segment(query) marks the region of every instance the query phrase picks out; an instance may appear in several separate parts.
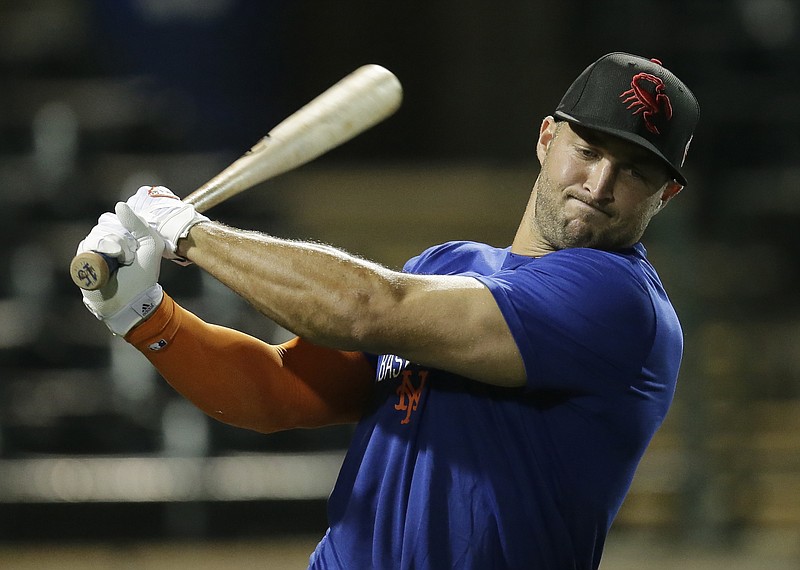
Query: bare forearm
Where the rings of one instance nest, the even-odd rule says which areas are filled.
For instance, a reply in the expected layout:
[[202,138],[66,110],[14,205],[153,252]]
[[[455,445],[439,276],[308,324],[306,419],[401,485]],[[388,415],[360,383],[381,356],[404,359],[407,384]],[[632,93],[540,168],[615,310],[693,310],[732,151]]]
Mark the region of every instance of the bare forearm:
[[369,334],[363,329],[364,323],[373,322],[368,314],[381,312],[380,303],[396,294],[398,274],[324,245],[278,239],[263,234],[230,228],[217,223],[206,223],[194,227],[188,239],[181,241],[181,253],[244,298],[259,311],[282,326],[311,341],[343,349],[364,350],[372,347],[361,341]]
[[239,294],[266,316],[290,331],[316,344],[343,350],[399,355],[418,364],[442,369],[492,384],[519,386],[525,382],[525,371],[514,340],[490,292],[478,281],[470,277],[453,275],[411,275],[392,271],[330,247],[309,243],[287,241],[210,222],[194,225],[187,239],[181,241],[179,252]]

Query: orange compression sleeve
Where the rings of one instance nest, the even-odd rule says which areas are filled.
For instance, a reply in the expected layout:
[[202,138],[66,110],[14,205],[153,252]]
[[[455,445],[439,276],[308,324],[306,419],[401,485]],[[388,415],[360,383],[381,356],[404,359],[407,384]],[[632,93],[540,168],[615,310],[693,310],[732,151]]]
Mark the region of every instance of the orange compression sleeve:
[[205,322],[176,303],[165,293],[162,303],[151,317],[128,333],[126,340],[144,354],[173,388],[210,416],[229,424],[266,433],[299,427],[313,427],[358,421],[371,394],[375,370],[362,353],[340,351],[318,346],[297,338],[277,346],[266,343],[244,333]]

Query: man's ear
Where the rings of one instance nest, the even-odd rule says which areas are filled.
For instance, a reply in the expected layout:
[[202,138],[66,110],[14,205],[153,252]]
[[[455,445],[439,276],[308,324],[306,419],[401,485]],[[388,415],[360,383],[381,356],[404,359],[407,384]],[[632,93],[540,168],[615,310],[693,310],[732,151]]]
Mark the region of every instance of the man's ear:
[[660,201],[657,205],[657,210],[655,211],[660,211],[668,202],[683,190],[684,186],[674,180],[666,183],[661,195]]
[[555,136],[557,124],[553,116],[548,116],[543,119],[540,129],[536,150],[538,159],[541,164],[544,160],[545,156],[550,145]]

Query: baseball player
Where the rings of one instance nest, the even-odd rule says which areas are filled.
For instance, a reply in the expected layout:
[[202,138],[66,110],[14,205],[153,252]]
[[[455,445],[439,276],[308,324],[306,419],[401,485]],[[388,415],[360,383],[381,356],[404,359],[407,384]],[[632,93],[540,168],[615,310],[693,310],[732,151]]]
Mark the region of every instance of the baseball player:
[[[542,120],[536,150],[541,169],[512,245],[503,249],[472,242],[452,242],[432,247],[395,272],[330,247],[281,239],[212,222],[162,187],[146,187],[105,215],[78,248],[98,250],[119,258],[123,264],[114,280],[101,290],[83,293],[85,305],[115,333],[140,350],[176,390],[217,420],[261,432],[358,422],[329,503],[329,529],[310,558],[310,568],[471,568],[597,569],[606,537],[629,487],[639,461],[672,402],[682,351],[682,334],[678,318],[640,240],[649,222],[687,183],[681,171],[700,110],[692,92],[658,61],[616,52],[593,62],[569,87],[554,113]],[[196,264],[249,301],[259,311],[298,336],[276,347],[245,334],[207,323],[177,304],[158,284],[161,256]]]

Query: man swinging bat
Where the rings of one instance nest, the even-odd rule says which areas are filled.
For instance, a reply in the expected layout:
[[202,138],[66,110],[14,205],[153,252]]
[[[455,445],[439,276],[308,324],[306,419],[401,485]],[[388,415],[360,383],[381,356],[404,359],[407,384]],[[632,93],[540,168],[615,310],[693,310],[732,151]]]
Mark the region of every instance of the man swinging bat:
[[[120,259],[123,265],[105,288],[83,292],[85,305],[114,332],[139,349],[174,388],[208,414],[226,423],[263,432],[356,421],[354,436],[329,502],[329,529],[310,558],[310,568],[472,568],[594,569],[599,566],[605,538],[631,483],[638,461],[671,405],[682,352],[682,335],[677,316],[640,240],[649,222],[687,183],[681,169],[698,117],[699,105],[689,89],[659,62],[616,52],[593,62],[569,87],[554,113],[542,120],[536,150],[541,168],[512,244],[505,249],[472,242],[450,242],[425,250],[398,273],[327,246],[285,240],[212,222],[163,188],[145,187],[99,220],[78,251],[97,250]],[[245,298],[256,309],[298,336],[275,347],[239,332],[210,324],[182,308],[157,284],[162,257],[190,260]]]

